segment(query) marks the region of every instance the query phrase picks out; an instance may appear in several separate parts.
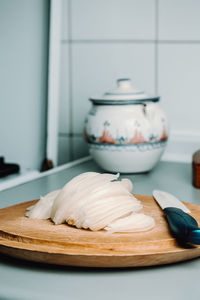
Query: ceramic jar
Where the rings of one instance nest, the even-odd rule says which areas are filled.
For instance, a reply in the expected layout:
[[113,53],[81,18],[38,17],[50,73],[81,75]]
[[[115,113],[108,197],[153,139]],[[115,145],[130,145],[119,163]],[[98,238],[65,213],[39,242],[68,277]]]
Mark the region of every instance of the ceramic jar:
[[92,106],[86,118],[84,133],[90,149],[90,154],[100,167],[107,171],[126,173],[132,173],[145,172],[151,170],[159,160],[166,146],[168,135],[168,126],[166,117],[159,105],[159,97],[149,95],[132,87],[130,79],[119,79],[117,82],[117,88],[107,92],[102,96],[96,97],[91,97]]

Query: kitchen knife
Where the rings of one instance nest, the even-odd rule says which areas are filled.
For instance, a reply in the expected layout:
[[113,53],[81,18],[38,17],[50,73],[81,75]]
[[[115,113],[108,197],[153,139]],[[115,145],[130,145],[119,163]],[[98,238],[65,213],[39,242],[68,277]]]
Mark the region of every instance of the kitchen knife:
[[200,229],[197,222],[193,217],[188,214],[190,212],[188,208],[179,200],[174,196],[166,192],[158,190],[154,190],[153,195],[155,199],[163,210],[169,225],[171,231],[176,237],[178,239],[184,242],[200,245]]

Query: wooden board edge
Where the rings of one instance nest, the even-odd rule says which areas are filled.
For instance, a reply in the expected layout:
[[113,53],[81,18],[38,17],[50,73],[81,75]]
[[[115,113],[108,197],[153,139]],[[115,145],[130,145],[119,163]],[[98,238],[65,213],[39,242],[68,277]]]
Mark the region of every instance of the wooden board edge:
[[121,256],[83,255],[70,254],[52,253],[43,252],[39,251],[35,251],[24,249],[25,250],[0,245],[0,252],[8,256],[23,260],[35,262],[40,263],[50,264],[64,266],[82,267],[105,268],[121,268],[142,267],[146,267],[162,265],[171,264],[189,260],[200,257],[200,251],[198,247],[196,251],[192,252],[186,249],[181,255],[177,252],[159,254],[155,253],[151,257],[150,259],[148,255],[137,255],[137,260],[134,259],[134,256],[129,255],[125,256]]

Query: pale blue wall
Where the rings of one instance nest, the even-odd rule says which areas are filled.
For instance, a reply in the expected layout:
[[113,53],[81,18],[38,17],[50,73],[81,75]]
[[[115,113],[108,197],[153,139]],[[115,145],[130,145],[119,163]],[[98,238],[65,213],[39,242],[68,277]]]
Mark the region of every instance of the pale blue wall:
[[48,48],[49,0],[0,0],[0,155],[4,155],[7,161],[17,162],[24,168],[39,169],[45,154],[46,118],[47,96],[47,70]]

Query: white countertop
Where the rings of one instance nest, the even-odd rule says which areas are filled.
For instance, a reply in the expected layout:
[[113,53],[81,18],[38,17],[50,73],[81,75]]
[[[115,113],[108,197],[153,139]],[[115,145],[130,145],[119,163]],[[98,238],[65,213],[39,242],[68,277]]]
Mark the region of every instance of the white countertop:
[[[107,299],[122,300],[120,299],[155,300],[159,299],[166,300],[188,300],[188,297],[193,300],[199,299],[200,295],[199,277],[200,273],[200,259],[196,259],[189,261],[170,265],[144,268],[116,269],[100,269],[78,268],[67,267],[38,264],[19,260],[0,254],[0,299],[35,299],[59,299],[79,299],[83,300],[94,299],[98,300]],[[191,165],[182,163],[160,162],[154,170],[148,174],[132,175],[128,175],[122,176],[132,179],[134,186],[134,193],[147,194],[151,194],[153,189],[162,189],[174,194],[182,200],[195,203],[200,205],[200,189],[195,189],[191,183]],[[92,161],[88,161],[57,172],[31,181],[1,192],[0,195],[0,208],[18,203],[35,199],[54,189],[61,188],[68,180],[82,172],[89,171],[103,171]]]

